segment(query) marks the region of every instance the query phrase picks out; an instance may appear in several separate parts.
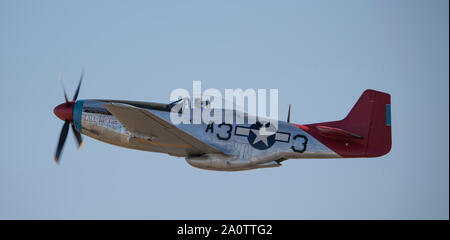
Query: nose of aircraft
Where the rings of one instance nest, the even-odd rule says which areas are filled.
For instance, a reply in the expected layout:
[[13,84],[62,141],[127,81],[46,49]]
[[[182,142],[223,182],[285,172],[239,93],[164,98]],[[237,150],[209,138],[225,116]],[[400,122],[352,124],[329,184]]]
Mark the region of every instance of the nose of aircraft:
[[72,122],[73,118],[73,114],[74,102],[70,102],[68,103],[63,103],[59,105],[54,108],[54,114],[59,118],[64,121],[68,120],[68,121]]

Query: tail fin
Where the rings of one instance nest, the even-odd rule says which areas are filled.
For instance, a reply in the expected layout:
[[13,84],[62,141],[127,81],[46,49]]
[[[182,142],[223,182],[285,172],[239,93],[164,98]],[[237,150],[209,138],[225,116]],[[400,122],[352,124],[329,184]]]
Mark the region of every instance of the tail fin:
[[391,126],[390,103],[390,94],[368,89],[364,92],[346,117],[340,121],[304,125],[308,127],[307,132],[337,153],[343,157],[377,157],[387,154],[391,148]]

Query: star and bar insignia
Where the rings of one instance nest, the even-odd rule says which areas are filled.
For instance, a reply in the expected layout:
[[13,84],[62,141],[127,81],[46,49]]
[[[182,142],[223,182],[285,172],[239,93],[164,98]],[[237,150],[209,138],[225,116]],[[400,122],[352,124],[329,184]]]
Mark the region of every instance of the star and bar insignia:
[[288,143],[290,138],[290,133],[288,133],[277,131],[275,127],[268,122],[266,123],[257,122],[248,127],[240,126],[236,126],[235,131],[235,135],[239,136],[243,136],[247,137],[249,144],[253,147],[260,150],[264,150],[269,148],[274,145],[276,141],[284,142]]

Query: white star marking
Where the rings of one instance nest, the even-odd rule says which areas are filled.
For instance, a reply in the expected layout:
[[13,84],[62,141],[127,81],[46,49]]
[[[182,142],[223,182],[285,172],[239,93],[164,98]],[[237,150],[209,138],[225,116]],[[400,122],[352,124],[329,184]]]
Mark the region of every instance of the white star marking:
[[[276,133],[271,131],[270,127],[268,132],[268,128],[262,127],[261,126],[260,130],[252,129],[251,130],[256,136],[253,142],[253,144],[255,144],[261,141],[262,142],[267,146],[269,145],[267,139],[272,135]],[[266,134],[269,133],[271,134]],[[261,134],[262,133],[264,134]]]

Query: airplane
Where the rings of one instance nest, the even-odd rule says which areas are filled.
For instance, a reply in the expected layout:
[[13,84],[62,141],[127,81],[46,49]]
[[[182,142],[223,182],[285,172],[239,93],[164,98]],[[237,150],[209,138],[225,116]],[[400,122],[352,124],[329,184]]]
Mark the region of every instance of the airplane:
[[[279,121],[277,130],[267,122],[258,121],[252,124],[237,124],[235,120],[231,123],[215,122],[196,124],[173,124],[170,119],[170,112],[176,106],[181,109],[179,105],[191,107],[189,98],[179,100],[168,104],[160,103],[122,100],[95,99],[77,100],[83,78],[82,72],[73,100],[69,101],[63,86],[65,102],[54,108],[54,114],[64,122],[60,135],[54,159],[58,164],[70,125],[80,148],[82,144],[82,134],[107,143],[127,148],[162,153],[184,158],[190,165],[201,169],[221,171],[236,171],[275,167],[279,167],[283,161],[290,159],[313,158],[367,158],[383,156],[391,150],[391,121],[390,94],[369,89],[364,92],[345,118],[341,120],[309,124],[296,124],[290,122],[291,105],[289,105],[287,121]],[[222,110],[225,111],[234,111],[233,114],[241,114],[235,110]],[[263,130],[269,134],[260,134]]]

